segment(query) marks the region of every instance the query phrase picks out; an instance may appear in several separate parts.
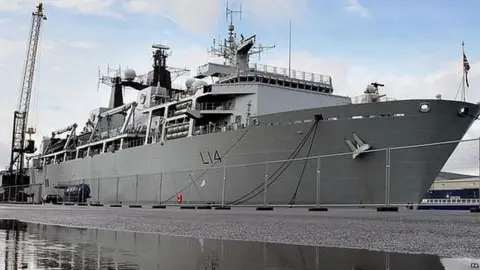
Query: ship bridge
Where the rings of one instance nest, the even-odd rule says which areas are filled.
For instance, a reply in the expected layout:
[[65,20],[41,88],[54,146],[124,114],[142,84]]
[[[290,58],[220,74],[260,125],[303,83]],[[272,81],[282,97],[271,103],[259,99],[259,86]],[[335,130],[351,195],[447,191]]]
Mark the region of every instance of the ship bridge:
[[248,69],[244,71],[236,71],[234,67],[212,63],[208,63],[199,67],[197,71],[198,75],[195,77],[200,79],[210,76],[219,77],[220,79],[217,83],[223,83],[256,82],[287,87],[296,89],[307,90],[331,94],[333,90],[332,80],[330,76],[322,75],[309,72],[301,71],[261,64],[254,63],[249,65]]

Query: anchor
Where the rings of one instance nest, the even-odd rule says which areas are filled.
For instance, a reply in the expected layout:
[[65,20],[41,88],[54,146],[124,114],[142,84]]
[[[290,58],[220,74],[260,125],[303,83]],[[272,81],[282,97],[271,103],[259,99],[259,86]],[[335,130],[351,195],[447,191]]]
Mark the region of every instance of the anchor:
[[354,132],[352,135],[356,143],[356,145],[353,144],[351,140],[345,139],[345,140],[350,149],[353,153],[352,154],[352,158],[354,159],[358,156],[371,148],[371,145],[364,143]]

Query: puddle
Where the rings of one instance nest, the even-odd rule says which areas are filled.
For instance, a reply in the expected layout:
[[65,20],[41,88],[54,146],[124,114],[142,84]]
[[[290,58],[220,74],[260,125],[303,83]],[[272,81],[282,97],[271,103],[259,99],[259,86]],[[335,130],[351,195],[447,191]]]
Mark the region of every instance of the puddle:
[[0,268],[5,269],[160,269],[308,269],[370,269],[383,269],[398,270],[427,269],[432,270],[475,269],[480,260],[456,258],[442,258],[432,255],[394,253],[338,248],[333,248],[225,240],[199,239],[195,238],[120,231],[113,231],[98,229],[86,229],[21,222],[14,220],[0,220],[0,260]]

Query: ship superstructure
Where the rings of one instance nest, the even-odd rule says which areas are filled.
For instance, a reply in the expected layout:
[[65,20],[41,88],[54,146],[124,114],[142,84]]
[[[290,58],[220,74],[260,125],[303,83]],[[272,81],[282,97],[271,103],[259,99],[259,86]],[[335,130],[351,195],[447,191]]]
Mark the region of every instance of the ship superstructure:
[[[331,76],[251,63],[250,56],[266,48],[256,45],[256,36],[237,38],[231,21],[228,37],[219,48],[212,48],[211,52],[226,59],[223,64],[209,63],[199,67],[195,76],[186,80],[185,87],[173,87],[171,74],[179,71],[166,65],[171,48],[162,44],[153,44],[153,69],[147,74],[139,76],[131,69],[109,76],[102,76],[100,81],[112,87],[109,106],[92,110],[84,127],[78,132],[79,124],[74,123],[44,138],[39,155],[33,159],[33,165],[30,171],[35,182],[44,184],[42,195],[56,193],[65,188],[70,195],[81,189],[91,191],[91,200],[106,203],[177,203],[176,198],[180,193],[189,203],[256,204],[325,204],[360,203],[371,204],[419,202],[456,147],[455,143],[426,148],[399,149],[406,146],[460,140],[478,115],[479,106],[471,103],[435,99],[391,100],[379,92],[380,83],[370,83],[362,96],[353,98],[335,95]],[[123,88],[138,92],[136,101],[124,102]],[[389,152],[384,149],[396,147],[400,150]],[[280,161],[273,164],[265,164],[271,161]]]
[[[122,74],[117,73],[113,76],[101,76],[99,81],[112,87],[109,106],[98,108],[90,112],[90,116],[82,131],[77,135],[78,124],[74,123],[70,126],[53,132],[51,137],[44,138],[41,158],[34,161],[36,167],[109,152],[141,145],[165,142],[181,138],[245,128],[253,116],[323,106],[343,105],[351,102],[350,98],[333,95],[332,78],[329,76],[248,62],[251,55],[273,47],[255,46],[256,36],[236,38],[232,20],[228,29],[228,38],[218,48],[212,47],[211,54],[225,58],[224,64],[208,63],[198,68],[196,77],[186,79],[185,88],[177,89],[172,85],[172,76],[167,63],[170,47],[160,44],[153,44],[153,71],[138,77],[133,69],[128,69]],[[137,101],[123,103],[123,91],[126,87],[138,91]],[[68,131],[67,138],[61,139],[56,137]],[[230,16],[235,12],[227,9]],[[291,103],[293,97],[299,100]]]

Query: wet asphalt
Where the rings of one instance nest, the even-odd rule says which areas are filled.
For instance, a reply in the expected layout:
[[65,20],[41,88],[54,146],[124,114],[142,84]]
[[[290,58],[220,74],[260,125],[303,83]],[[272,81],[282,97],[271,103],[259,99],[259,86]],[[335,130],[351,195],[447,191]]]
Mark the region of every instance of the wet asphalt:
[[400,207],[399,212],[378,212],[374,209],[331,209],[327,212],[310,212],[305,209],[276,208],[272,211],[257,211],[253,208],[234,208],[230,210],[198,210],[182,209],[173,206],[166,209],[137,208],[112,208],[106,205],[102,207],[49,205],[0,205],[0,219],[16,219],[29,222],[79,227],[159,233],[161,234],[205,238],[268,242],[292,244],[365,249],[395,252],[439,254],[439,256],[480,258],[480,213],[471,213],[467,211],[455,211],[407,210]]

